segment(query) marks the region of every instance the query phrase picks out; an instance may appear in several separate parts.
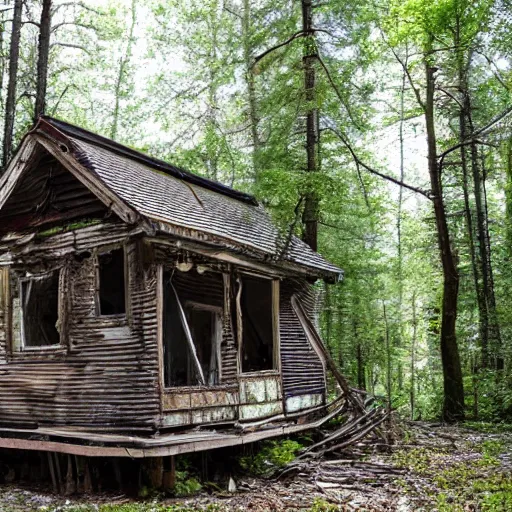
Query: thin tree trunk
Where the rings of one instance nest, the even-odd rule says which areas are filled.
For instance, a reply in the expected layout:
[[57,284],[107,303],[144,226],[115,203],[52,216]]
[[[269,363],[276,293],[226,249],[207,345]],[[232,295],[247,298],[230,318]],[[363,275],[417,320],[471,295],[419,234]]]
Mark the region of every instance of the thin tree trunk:
[[6,58],[4,51],[5,22],[5,14],[3,11],[0,15],[0,108],[3,113],[4,109],[4,89],[3,87],[5,70]]
[[362,390],[366,390],[365,367],[364,359],[363,354],[362,348],[360,342],[358,342],[356,347],[357,357],[357,372],[358,388]]
[[[485,369],[488,365],[488,315],[484,289],[481,280],[481,264],[475,244],[475,231],[469,193],[467,150],[467,146],[462,146],[460,150],[462,176],[463,180],[463,193],[465,208],[465,217],[471,260],[473,279],[479,315],[479,330],[481,357],[481,366]],[[464,63],[463,50],[459,50],[458,62],[459,84],[459,88],[463,96],[461,103],[462,107],[459,112],[459,142],[465,141],[468,136],[467,115],[467,69]],[[457,38],[454,45],[458,47],[459,43]]]
[[112,124],[110,134],[110,138],[116,140],[118,133],[120,110],[120,103],[122,95],[122,89],[126,73],[126,69],[129,64],[131,58],[134,33],[136,22],[136,4],[135,0],[132,0],[131,9],[131,21],[125,54],[120,60],[119,70],[114,93],[115,95],[115,101],[112,119]]
[[[316,106],[316,78],[315,63],[317,59],[313,28],[313,12],[311,0],[302,0],[302,14],[303,24],[302,28],[305,34],[303,62],[306,106],[306,137],[307,173],[314,173],[318,171],[318,146],[319,142],[318,123],[318,110]],[[319,201],[318,194],[310,184],[305,195],[303,218],[304,228],[303,239],[313,250],[317,251],[318,241],[318,231]]]
[[427,86],[426,91],[425,112],[428,152],[428,165],[436,223],[440,255],[443,271],[443,295],[440,346],[443,369],[444,392],[443,419],[450,422],[464,419],[464,395],[462,373],[459,353],[456,336],[456,326],[459,279],[455,256],[451,244],[443,196],[440,171],[437,159],[437,144],[434,117],[435,70],[426,59],[425,67]]
[[392,407],[392,391],[391,387],[392,383],[391,366],[391,347],[388,321],[385,303],[383,301],[383,314],[385,329],[385,335],[386,357],[386,381],[387,403],[387,410],[390,414]]
[[16,99],[17,77],[19,58],[20,36],[22,17],[22,8],[23,4],[22,0],[15,0],[14,7],[10,47],[9,58],[9,77],[7,91],[5,110],[5,118],[3,146],[2,165],[4,170],[12,155],[14,126],[16,106]]
[[256,90],[255,78],[253,70],[253,52],[251,22],[251,0],[244,0],[243,6],[242,25],[242,33],[244,57],[246,71],[245,75],[246,79],[248,99],[249,115],[252,143],[253,148],[252,153],[252,161],[254,180],[257,183],[259,176],[259,153],[261,144],[258,131],[259,121],[258,108]]
[[412,302],[412,320],[413,330],[411,342],[411,351],[410,370],[411,374],[410,381],[410,400],[411,416],[411,420],[414,420],[415,414],[415,374],[416,352],[417,323],[416,304],[416,293],[417,292],[413,291]]
[[47,84],[48,72],[48,64],[50,44],[51,26],[51,12],[52,0],[43,0],[39,31],[37,73],[36,96],[34,112],[34,122],[41,115],[45,114]]
[[[403,339],[403,264],[402,237],[402,220],[403,198],[403,187],[399,186],[399,192],[397,220],[398,280],[398,290],[399,294],[398,309],[398,317],[399,321],[397,346],[401,347]],[[404,69],[402,76],[402,81],[400,93],[400,115],[399,132],[400,154],[400,182],[404,183],[405,171],[404,142],[404,122],[405,100],[405,90],[407,77]],[[398,365],[398,388],[401,393],[403,387],[403,371],[402,362],[399,358]],[[404,63],[407,67],[407,56]]]
[[489,336],[493,346],[495,369],[499,371],[504,370],[504,360],[502,350],[502,345],[501,328],[497,310],[492,259],[492,249],[489,228],[489,219],[486,184],[486,179],[485,160],[483,154],[481,160],[482,178],[483,216],[485,217],[484,236],[486,251],[486,266],[488,273],[488,307],[489,329]]

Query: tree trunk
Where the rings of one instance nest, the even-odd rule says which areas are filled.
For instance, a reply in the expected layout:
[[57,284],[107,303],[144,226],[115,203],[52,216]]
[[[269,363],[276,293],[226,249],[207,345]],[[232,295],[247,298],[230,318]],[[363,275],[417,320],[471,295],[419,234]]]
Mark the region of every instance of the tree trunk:
[[485,162],[482,154],[481,162],[482,178],[481,182],[482,188],[481,190],[483,207],[484,228],[483,237],[485,245],[486,270],[487,286],[486,292],[488,316],[489,328],[489,339],[492,343],[493,355],[493,361],[495,369],[499,371],[504,369],[504,360],[502,350],[502,345],[501,330],[497,310],[492,259],[492,252],[490,235],[489,230],[489,222],[486,184],[485,186],[486,179]]
[[428,152],[428,165],[437,231],[439,248],[443,272],[443,294],[440,345],[443,368],[444,391],[443,420],[450,422],[464,419],[464,395],[462,373],[456,335],[456,326],[459,277],[454,253],[451,244],[443,196],[440,171],[437,159],[437,144],[434,119],[434,112],[435,70],[426,59],[425,66],[427,86],[426,91],[425,112]]
[[385,303],[383,301],[383,314],[385,330],[385,336],[386,358],[386,381],[387,403],[387,409],[388,413],[391,413],[392,405],[392,382],[391,359],[392,356],[391,351],[391,347],[388,321]]
[[[311,0],[302,0],[302,6],[303,30],[306,35],[304,39],[304,50],[303,61],[306,105],[306,137],[307,173],[314,173],[318,171],[318,146],[319,142],[318,123],[318,110],[316,104],[316,78],[315,63],[317,58],[312,19],[313,15]],[[303,239],[313,250],[317,251],[318,241],[319,198],[314,186],[310,183],[305,195],[303,218],[304,230]]]
[[52,0],[43,0],[40,24],[38,48],[37,75],[36,96],[34,114],[34,122],[41,115],[45,114],[47,84],[49,51],[50,47],[51,23],[51,12]]
[[134,33],[136,22],[136,2],[133,0],[131,6],[131,21],[125,53],[123,57],[121,57],[119,67],[118,75],[115,88],[115,101],[113,113],[112,124],[110,134],[110,138],[115,140],[118,134],[120,107],[121,96],[123,96],[122,89],[126,73],[126,69],[129,64],[131,58]]
[[20,37],[22,17],[22,10],[23,4],[22,0],[15,0],[14,5],[11,40],[10,44],[9,63],[9,75],[5,111],[4,139],[3,144],[2,166],[4,170],[12,155],[13,138],[16,104],[16,97],[17,77],[19,58]]
[[411,418],[414,422],[415,412],[415,374],[416,352],[417,323],[416,304],[416,294],[413,290],[412,303],[412,320],[413,330],[411,342],[411,349],[410,370],[411,374],[410,381],[410,398]]
[[259,153],[261,144],[258,129],[259,121],[255,79],[253,68],[253,52],[251,22],[251,0],[244,0],[243,4],[242,27],[242,34],[244,55],[245,67],[245,74],[248,98],[249,115],[252,144],[253,148],[252,153],[252,161],[254,180],[257,184],[259,177]]

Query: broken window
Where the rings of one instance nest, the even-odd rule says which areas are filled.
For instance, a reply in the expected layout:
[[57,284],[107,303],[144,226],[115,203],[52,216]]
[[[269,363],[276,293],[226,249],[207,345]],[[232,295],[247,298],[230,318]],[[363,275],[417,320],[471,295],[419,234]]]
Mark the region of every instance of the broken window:
[[164,272],[163,303],[164,382],[166,387],[201,385],[207,385],[212,386],[220,383],[220,374],[221,362],[220,349],[222,337],[222,308],[217,304],[206,304],[191,300],[200,297],[205,301],[208,297],[208,291],[204,289],[207,281],[219,281],[222,291],[222,276],[218,275],[213,277],[204,278],[194,271],[184,277],[174,279],[170,272]]
[[241,281],[242,290],[241,297],[242,335],[242,372],[249,372],[269,370],[274,369],[274,331],[273,308],[273,284],[272,280],[242,274]]
[[112,315],[121,315],[126,313],[125,273],[125,261],[124,250],[121,248],[98,256],[99,298],[98,296],[99,306],[99,314],[107,316]]
[[[59,323],[59,270],[43,275],[20,279],[19,298],[15,297],[13,301],[13,340],[21,339],[23,347],[30,348],[35,348],[58,345],[60,344]],[[20,336],[16,331],[21,328]]]

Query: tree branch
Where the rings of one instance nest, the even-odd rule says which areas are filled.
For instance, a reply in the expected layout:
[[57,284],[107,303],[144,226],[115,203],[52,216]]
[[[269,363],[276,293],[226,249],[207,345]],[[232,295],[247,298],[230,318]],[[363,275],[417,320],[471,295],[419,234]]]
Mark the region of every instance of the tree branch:
[[304,31],[298,31],[285,41],[274,46],[266,50],[262,53],[254,58],[253,66],[262,59],[274,51],[285,46],[289,44],[299,37],[304,37],[307,33]]
[[60,9],[64,7],[80,7],[91,12],[93,12],[100,15],[102,13],[96,9],[88,5],[83,2],[66,2],[55,6],[55,7],[52,11],[52,16]]
[[50,47],[58,46],[72,48],[79,49],[83,51],[88,54],[90,54],[90,51],[85,47],[81,45],[70,43],[59,42],[55,42],[50,45]]
[[316,56],[324,71],[327,77],[330,84],[339,100],[345,108],[353,124],[359,129],[361,129],[359,125],[353,117],[351,111],[349,107],[342,96],[340,91],[333,79],[331,74],[321,56],[318,53]]
[[94,25],[79,23],[81,22],[62,22],[57,24],[56,24],[52,27],[51,31],[52,33],[59,29],[61,27],[67,25],[71,25],[76,26],[87,29],[97,31],[96,27],[92,26]]
[[442,92],[447,96],[457,103],[461,110],[464,110],[464,107],[460,101],[451,93],[445,89],[439,86],[437,86],[436,89]]
[[331,126],[329,128],[342,142],[346,147],[350,153],[356,165],[377,176],[388,181],[422,195],[428,199],[431,199],[431,195],[430,192],[420,188],[409,185],[408,184],[390,176],[384,174],[376,170],[369,166],[359,159],[352,147],[345,136],[338,130]]

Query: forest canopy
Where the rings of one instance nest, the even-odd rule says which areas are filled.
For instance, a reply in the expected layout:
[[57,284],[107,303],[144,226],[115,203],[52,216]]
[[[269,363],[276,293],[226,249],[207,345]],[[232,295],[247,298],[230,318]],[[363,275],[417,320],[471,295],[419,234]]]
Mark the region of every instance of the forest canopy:
[[1,171],[5,170],[22,137],[42,113],[78,125],[222,183],[253,194],[266,206],[286,236],[293,232],[345,272],[343,283],[316,285],[322,303],[320,327],[329,350],[353,386],[366,390],[410,418],[512,420],[512,265],[512,3],[508,0],[388,0],[364,2],[334,0],[5,0],[0,6],[0,53]]

